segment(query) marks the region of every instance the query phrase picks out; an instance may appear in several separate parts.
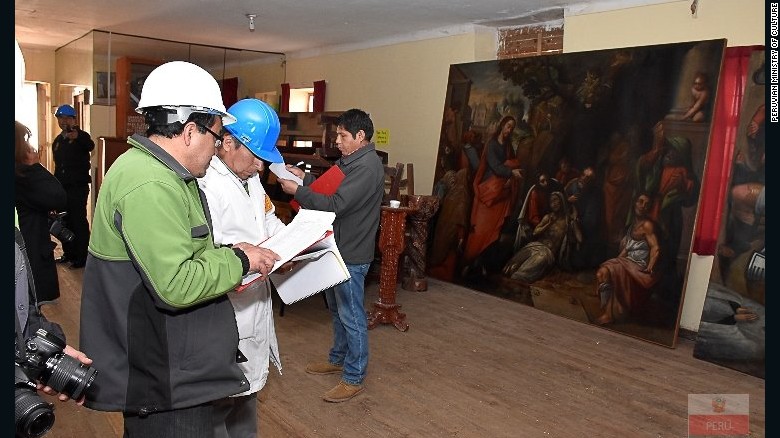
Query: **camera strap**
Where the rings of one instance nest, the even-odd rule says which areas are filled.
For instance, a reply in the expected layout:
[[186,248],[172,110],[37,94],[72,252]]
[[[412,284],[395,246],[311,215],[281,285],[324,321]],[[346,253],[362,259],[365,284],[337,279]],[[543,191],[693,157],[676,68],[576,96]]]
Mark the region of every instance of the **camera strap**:
[[[29,305],[29,294],[32,293],[35,299],[35,292],[34,279],[33,279],[26,250],[26,246],[22,235],[18,227],[15,227],[15,242],[21,254],[22,259],[21,260],[22,267],[26,272],[27,279],[28,307]],[[24,341],[22,324],[19,319],[19,315],[15,305],[14,312],[14,318],[16,326],[16,358],[23,358],[25,353],[24,348],[25,343]],[[37,305],[37,299],[33,302]],[[29,312],[29,308],[24,310]]]
[[15,356],[18,359],[23,359],[25,354],[24,349],[24,339],[22,333],[22,329],[19,321],[18,316],[15,311],[16,331],[16,338],[15,347],[16,351]]

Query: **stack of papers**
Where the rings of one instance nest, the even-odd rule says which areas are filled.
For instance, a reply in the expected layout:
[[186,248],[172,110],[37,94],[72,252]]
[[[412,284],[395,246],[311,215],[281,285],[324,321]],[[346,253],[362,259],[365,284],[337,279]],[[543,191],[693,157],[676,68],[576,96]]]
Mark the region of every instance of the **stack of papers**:
[[[293,220],[278,233],[259,244],[260,247],[271,249],[279,255],[280,259],[275,263],[270,272],[271,274],[288,261],[297,262],[289,273],[271,275],[277,290],[284,303],[289,304],[333,286],[350,278],[348,271],[335,242],[331,225],[335,219],[335,213],[315,210],[300,209]],[[263,277],[260,273],[255,273],[245,276],[236,291],[240,292],[253,282]]]

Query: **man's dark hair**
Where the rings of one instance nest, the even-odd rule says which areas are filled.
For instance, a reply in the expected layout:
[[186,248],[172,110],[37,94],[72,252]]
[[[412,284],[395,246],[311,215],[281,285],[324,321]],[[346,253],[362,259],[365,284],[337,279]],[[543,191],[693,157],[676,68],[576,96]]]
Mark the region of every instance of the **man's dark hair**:
[[186,123],[195,122],[199,133],[205,134],[206,130],[201,126],[212,126],[215,122],[218,115],[205,113],[195,112],[190,115],[185,123],[177,122],[167,123],[167,118],[171,111],[164,108],[153,108],[145,111],[145,121],[148,126],[146,133],[147,138],[153,135],[160,135],[168,138],[172,138],[181,134]]
[[355,137],[358,131],[363,130],[367,141],[371,141],[374,131],[374,129],[372,121],[367,113],[359,109],[350,109],[341,114],[336,121],[336,125],[351,133]]

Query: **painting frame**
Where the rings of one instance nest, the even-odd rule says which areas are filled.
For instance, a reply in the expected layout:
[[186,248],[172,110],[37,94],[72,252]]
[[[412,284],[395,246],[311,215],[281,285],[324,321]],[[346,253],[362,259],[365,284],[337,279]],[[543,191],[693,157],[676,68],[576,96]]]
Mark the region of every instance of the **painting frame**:
[[[668,347],[675,347],[707,152],[717,84],[726,43],[721,39],[455,64],[450,66],[432,193],[440,199],[440,209],[432,220],[428,246],[428,275]],[[624,241],[643,246],[644,254],[663,254],[656,260],[643,255],[644,269],[626,262]],[[641,210],[637,205],[644,195],[647,199]]]
[[95,88],[93,105],[114,105],[116,101],[116,72],[96,71],[95,74]]

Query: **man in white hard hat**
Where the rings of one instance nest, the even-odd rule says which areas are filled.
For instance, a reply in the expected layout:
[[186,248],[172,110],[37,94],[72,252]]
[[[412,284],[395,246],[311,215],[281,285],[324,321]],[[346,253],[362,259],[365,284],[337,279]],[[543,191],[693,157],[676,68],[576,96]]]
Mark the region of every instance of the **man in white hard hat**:
[[137,111],[143,115],[148,126],[145,136],[136,134],[127,139],[131,148],[115,161],[103,181],[98,198],[83,281],[79,347],[93,359],[98,372],[85,405],[96,410],[123,412],[125,438],[214,437],[213,402],[249,389],[249,385],[237,362],[244,360],[238,346],[238,334],[232,305],[226,295],[251,271],[266,276],[279,256],[272,251],[242,241],[215,248],[209,215],[195,178],[204,176],[216,148],[222,140],[222,125],[236,121],[225,109],[216,80],[205,70],[189,62],[173,61],[155,68],[146,79]]

